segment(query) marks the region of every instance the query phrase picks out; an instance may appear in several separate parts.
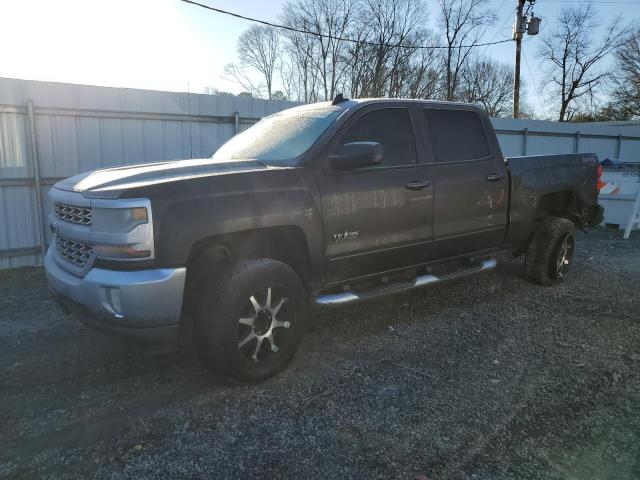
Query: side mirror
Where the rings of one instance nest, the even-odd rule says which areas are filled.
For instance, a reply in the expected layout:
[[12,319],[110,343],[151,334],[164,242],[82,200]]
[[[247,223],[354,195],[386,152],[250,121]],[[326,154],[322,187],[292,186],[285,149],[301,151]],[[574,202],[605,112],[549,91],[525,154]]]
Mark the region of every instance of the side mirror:
[[381,164],[383,160],[383,149],[379,142],[353,142],[342,145],[336,154],[329,156],[329,161],[332,168],[337,171],[344,171],[369,166]]

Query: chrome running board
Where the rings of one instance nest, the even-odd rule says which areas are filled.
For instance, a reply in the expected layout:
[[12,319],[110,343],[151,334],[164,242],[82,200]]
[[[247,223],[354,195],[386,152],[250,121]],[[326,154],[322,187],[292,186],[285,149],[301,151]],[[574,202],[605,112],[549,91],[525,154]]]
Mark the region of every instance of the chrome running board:
[[493,269],[497,266],[497,260],[492,258],[483,261],[480,266],[473,268],[460,270],[449,274],[439,276],[431,274],[420,275],[411,283],[401,283],[384,285],[365,292],[359,293],[348,291],[332,294],[320,295],[314,299],[314,304],[321,306],[337,306],[347,304],[379,297],[389,294],[407,291],[425,286],[463,277]]

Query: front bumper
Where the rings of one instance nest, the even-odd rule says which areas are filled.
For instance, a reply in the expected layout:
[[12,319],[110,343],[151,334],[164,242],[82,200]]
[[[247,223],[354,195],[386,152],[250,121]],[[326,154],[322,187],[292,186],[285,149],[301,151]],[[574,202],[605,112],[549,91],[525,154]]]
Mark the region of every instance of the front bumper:
[[179,321],[181,315],[186,272],[185,268],[170,268],[133,271],[118,271],[93,268],[83,277],[76,276],[61,268],[55,260],[55,250],[52,246],[47,253],[44,264],[46,275],[53,295],[64,310],[74,313],[88,326],[137,345],[148,350],[173,350],[177,346]]

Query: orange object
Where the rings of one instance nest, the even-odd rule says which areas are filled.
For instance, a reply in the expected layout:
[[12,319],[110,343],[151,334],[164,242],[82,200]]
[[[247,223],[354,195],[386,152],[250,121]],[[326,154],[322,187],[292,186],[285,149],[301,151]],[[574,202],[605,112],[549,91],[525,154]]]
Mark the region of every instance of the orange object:
[[597,188],[598,192],[600,191],[603,185],[601,178],[602,176],[603,168],[602,170],[602,165],[599,163],[597,167]]

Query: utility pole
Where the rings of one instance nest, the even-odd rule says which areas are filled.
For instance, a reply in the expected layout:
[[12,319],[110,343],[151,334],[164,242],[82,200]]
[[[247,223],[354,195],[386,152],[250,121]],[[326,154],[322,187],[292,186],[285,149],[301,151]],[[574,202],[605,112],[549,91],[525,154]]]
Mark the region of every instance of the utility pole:
[[[518,0],[515,22],[513,28],[513,39],[516,43],[514,80],[513,93],[513,118],[519,118],[520,96],[520,75],[521,47],[522,39],[525,32],[530,35],[538,35],[541,19],[534,16],[533,12],[531,11],[536,0]],[[526,1],[530,2],[526,12],[523,11]]]
[[515,64],[513,94],[513,118],[518,118],[519,114],[520,84],[520,73],[521,51],[521,44],[523,35],[526,28],[526,18],[523,14],[524,6],[526,0],[518,0],[516,18],[513,30],[513,38],[516,43]]

